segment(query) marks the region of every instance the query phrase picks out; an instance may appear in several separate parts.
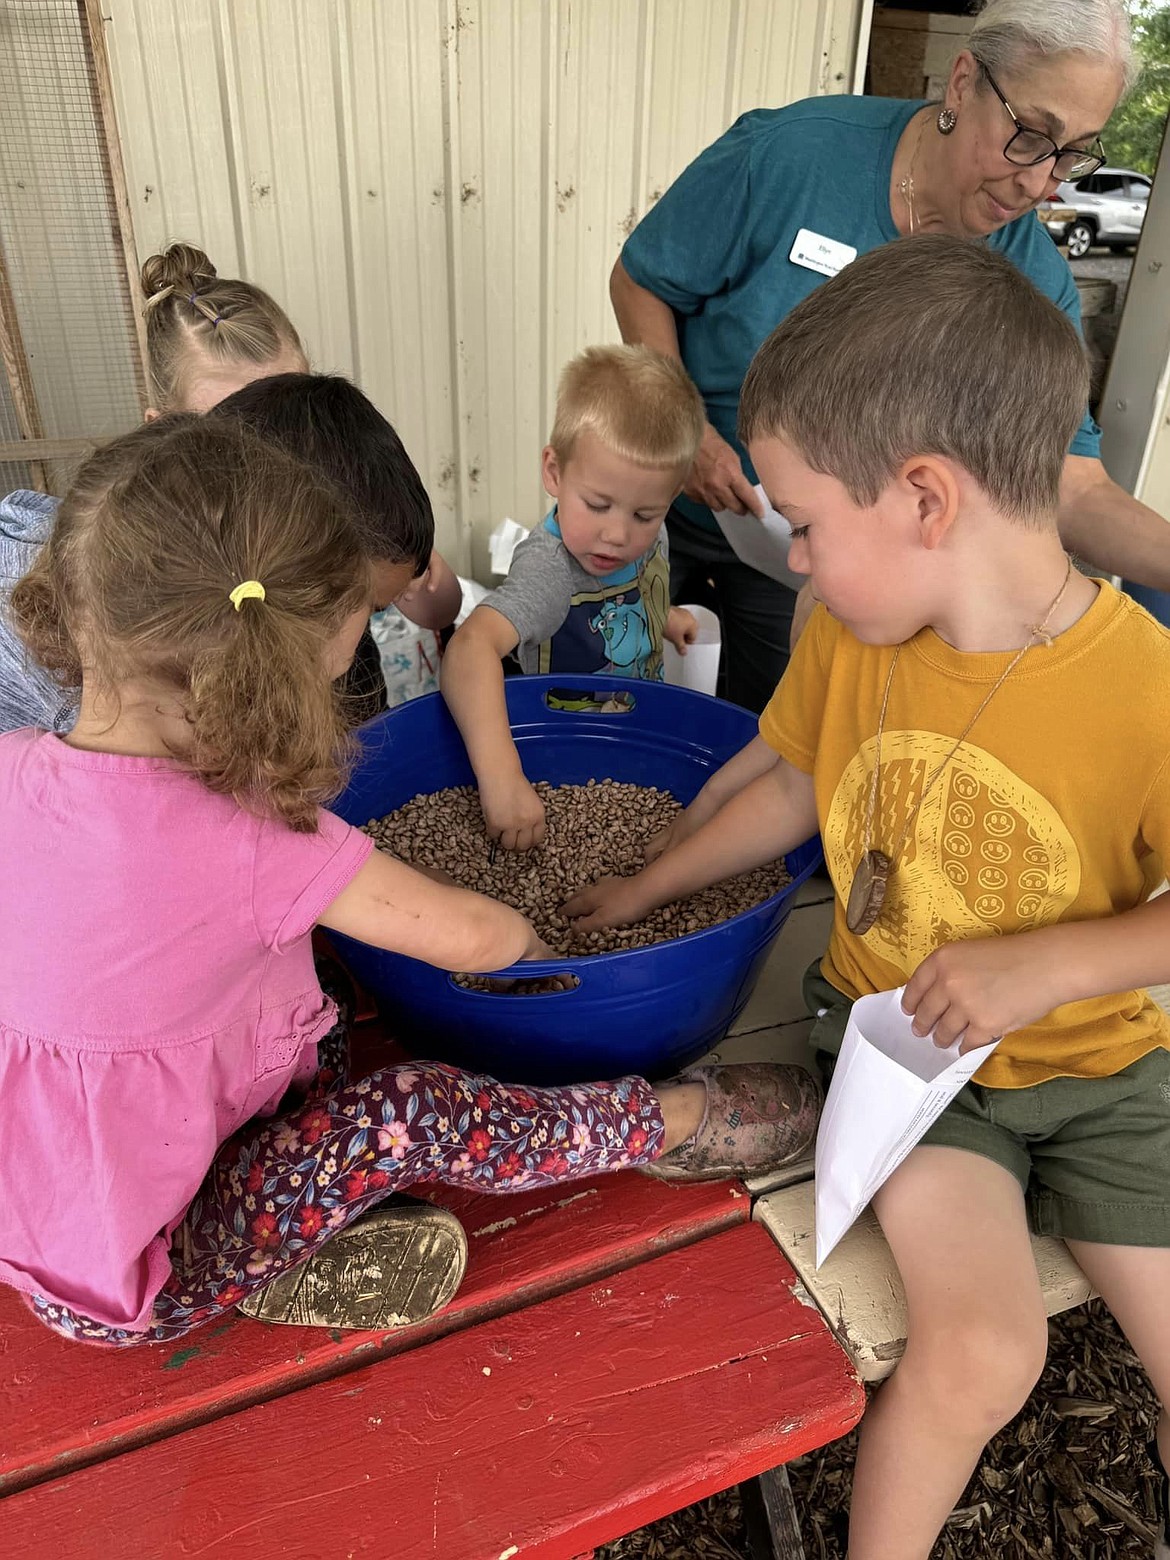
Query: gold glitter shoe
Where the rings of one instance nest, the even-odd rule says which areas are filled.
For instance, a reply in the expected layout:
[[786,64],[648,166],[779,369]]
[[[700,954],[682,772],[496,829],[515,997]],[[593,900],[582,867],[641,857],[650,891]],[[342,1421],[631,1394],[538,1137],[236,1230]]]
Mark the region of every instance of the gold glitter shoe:
[[273,1323],[380,1331],[417,1325],[447,1306],[457,1291],[466,1266],[467,1240],[459,1221],[450,1212],[424,1202],[376,1208],[333,1236],[310,1257],[283,1272],[240,1302],[238,1312],[255,1319]]

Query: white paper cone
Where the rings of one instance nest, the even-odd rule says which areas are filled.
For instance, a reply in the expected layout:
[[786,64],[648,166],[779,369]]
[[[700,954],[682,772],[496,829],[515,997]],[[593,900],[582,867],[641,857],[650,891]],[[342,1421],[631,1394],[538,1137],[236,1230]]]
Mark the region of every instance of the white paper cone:
[[708,608],[698,605],[688,605],[683,608],[694,615],[698,624],[697,640],[688,645],[685,656],[680,654],[668,640],[663,642],[663,663],[665,679],[668,683],[711,695],[715,695],[721,647],[721,627],[717,615]]
[[914,1035],[911,1018],[900,1008],[903,988],[860,998],[853,1006],[818,1130],[815,1161],[816,1238],[817,1266],[822,1263],[880,1188],[995,1048],[996,1043],[960,1056],[957,1046],[939,1049],[931,1038]]

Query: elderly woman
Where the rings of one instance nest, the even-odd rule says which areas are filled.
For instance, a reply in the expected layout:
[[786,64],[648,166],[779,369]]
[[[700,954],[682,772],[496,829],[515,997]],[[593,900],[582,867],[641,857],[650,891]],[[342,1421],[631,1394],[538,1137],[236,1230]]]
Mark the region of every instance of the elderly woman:
[[[820,282],[860,253],[911,232],[940,231],[990,243],[1004,252],[1079,325],[1078,297],[1071,273],[1032,213],[1060,182],[1092,172],[1104,159],[1099,136],[1133,72],[1125,0],[988,0],[953,66],[942,104],[837,95],[746,114],[687,169],[630,236],[611,277],[611,296],[623,337],[681,357],[705,398],[709,424],[689,482],[668,519],[676,599],[690,594],[695,577],[713,580],[724,625],[728,698],[762,710],[784,668],[795,597],[790,590],[738,561],[716,524],[712,510],[758,511],[753,472],[735,435],[739,390],[754,352],[778,321]],[[1170,527],[1110,480],[1099,458],[1100,431],[1087,412],[1066,462],[1060,519],[1065,545],[1101,570],[1170,589]],[[954,364],[958,375],[977,365]]]

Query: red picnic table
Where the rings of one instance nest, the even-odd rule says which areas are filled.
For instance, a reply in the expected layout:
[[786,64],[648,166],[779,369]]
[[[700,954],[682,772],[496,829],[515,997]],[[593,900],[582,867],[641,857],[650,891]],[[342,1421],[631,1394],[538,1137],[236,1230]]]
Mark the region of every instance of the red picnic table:
[[752,1478],[847,1432],[861,1416],[864,1394],[851,1364],[736,1181],[674,1185],[624,1172],[542,1190],[496,1197],[436,1188],[425,1193],[459,1215],[470,1241],[466,1278],[452,1306],[428,1323],[409,1331],[362,1333],[271,1326],[232,1314],[175,1344],[106,1351],[63,1340],[35,1322],[15,1292],[0,1289],[0,1554],[12,1560],[151,1560],[291,1557],[295,1560],[568,1560],[734,1483]]

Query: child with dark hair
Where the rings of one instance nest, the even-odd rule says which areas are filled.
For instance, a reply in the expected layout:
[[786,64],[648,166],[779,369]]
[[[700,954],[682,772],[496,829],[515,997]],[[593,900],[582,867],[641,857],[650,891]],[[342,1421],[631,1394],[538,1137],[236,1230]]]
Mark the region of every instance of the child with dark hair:
[[[394,428],[356,386],[342,376],[290,373],[254,381],[215,406],[212,415],[236,417],[267,439],[314,467],[336,485],[370,559],[371,590],[375,611],[395,605],[422,627],[446,628],[458,613],[461,591],[457,579],[433,548],[434,522],[430,500],[416,469]],[[385,709],[387,700],[378,647],[367,627],[344,682],[349,718],[356,724]],[[401,565],[410,565],[412,578],[405,591],[401,587]]]

